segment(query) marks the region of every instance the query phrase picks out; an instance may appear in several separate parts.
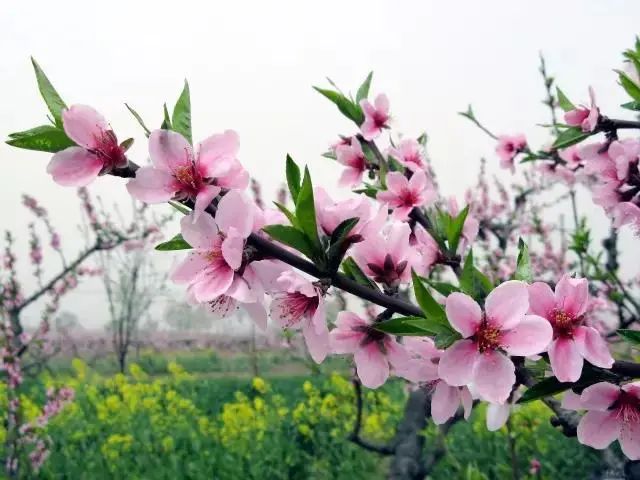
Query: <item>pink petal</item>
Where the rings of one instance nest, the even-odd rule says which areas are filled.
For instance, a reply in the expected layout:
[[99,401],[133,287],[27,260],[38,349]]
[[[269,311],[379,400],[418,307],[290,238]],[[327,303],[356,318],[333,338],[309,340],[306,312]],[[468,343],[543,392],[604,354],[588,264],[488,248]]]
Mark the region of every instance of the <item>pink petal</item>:
[[339,179],[339,186],[344,187],[353,187],[357,185],[361,182],[362,176],[362,171],[350,167],[346,167],[343,171]]
[[95,179],[99,174],[104,164],[100,158],[81,147],[70,147],[55,154],[51,160],[47,167],[47,172],[52,176],[54,181],[60,185],[65,186],[85,186]]
[[149,137],[149,152],[152,163],[157,168],[170,172],[174,171],[178,167],[190,164],[193,160],[193,154],[191,146],[187,140],[180,134],[173,131],[160,129],[152,132]]
[[244,246],[244,238],[240,235],[233,226],[228,230],[226,238],[222,241],[222,254],[224,259],[232,269],[237,270],[240,268],[242,262]]
[[[409,250],[409,240],[411,232],[410,226],[406,223],[396,223],[391,225],[387,241],[387,251],[396,262],[399,262],[405,259]],[[381,247],[378,244],[378,249]]]
[[504,330],[513,329],[523,318],[529,308],[529,296],[525,282],[511,280],[503,283],[493,290],[486,299],[485,304],[485,309],[488,321],[494,325]]
[[631,460],[636,460],[640,459],[640,421],[632,419],[622,422],[620,434],[618,439],[623,453]]
[[620,425],[616,417],[616,411],[605,412],[595,411],[589,411],[581,419],[577,429],[577,435],[579,443],[598,449],[603,449],[609,446],[620,434]]
[[473,403],[473,398],[469,388],[465,387],[460,387],[459,391],[460,399],[463,407],[464,413],[464,420],[468,420],[472,411]]
[[386,357],[380,350],[377,344],[373,342],[357,350],[354,354],[354,359],[356,366],[357,375],[364,386],[374,389],[379,387],[385,383],[389,375],[389,365]]
[[468,295],[458,292],[454,292],[447,297],[445,307],[447,317],[452,327],[464,337],[469,337],[476,332],[482,320],[482,312],[480,306]]
[[588,283],[586,279],[582,278],[572,278],[566,273],[557,284],[555,290],[555,297],[557,307],[570,315],[577,317],[583,315],[587,308],[589,300]]
[[577,349],[583,357],[593,365],[604,368],[612,368],[614,360],[609,351],[608,345],[597,330],[592,327],[581,326],[574,330],[574,339]]
[[200,165],[204,170],[204,177],[214,178],[226,173],[236,158],[239,148],[239,138],[237,133],[232,130],[228,130],[223,133],[210,136],[199,145],[199,150],[198,161]]
[[548,350],[549,358],[553,373],[560,382],[574,382],[578,380],[581,374],[583,363],[583,358],[580,354],[573,340],[565,338],[558,338],[552,342]]
[[568,410],[582,410],[583,408],[581,401],[581,396],[575,393],[571,390],[568,390],[564,393],[561,404],[561,407]]
[[362,135],[366,140],[370,141],[374,139],[381,134],[381,129],[375,125],[375,122],[371,119],[366,119],[360,127]]
[[196,195],[194,210],[194,217],[197,219],[202,212],[208,207],[216,196],[220,193],[221,189],[219,186],[207,185]]
[[326,315],[326,309],[325,302],[322,296],[319,297],[318,305],[311,319],[311,324],[315,329],[316,333],[319,334],[327,331],[327,338],[328,340],[328,335]]
[[406,177],[402,174],[398,172],[392,172],[387,174],[386,178],[386,182],[387,190],[397,195],[401,193],[403,189],[408,188],[409,183]]
[[486,423],[488,431],[496,431],[500,429],[507,421],[509,417],[511,409],[511,403],[498,404],[490,403],[487,408],[486,417]]
[[543,352],[552,340],[553,332],[551,324],[545,319],[536,315],[525,315],[520,323],[514,328],[505,332],[502,336],[501,341],[502,345],[509,355],[518,356],[525,356],[534,355]]
[[346,353],[353,353],[359,348],[365,334],[355,329],[359,327],[368,325],[356,315],[350,312],[344,311],[338,313],[336,321],[336,327],[330,333],[330,340],[332,352],[337,354]]
[[425,172],[422,170],[417,170],[411,177],[409,181],[409,188],[413,191],[418,192],[422,192],[427,186],[427,178]]
[[194,221],[194,216],[192,214],[182,217],[180,222],[182,235],[186,242],[194,248],[200,250],[206,251],[211,250],[218,239],[218,229],[214,220],[209,214],[201,215],[198,219]]
[[387,114],[389,110],[389,102],[388,97],[384,94],[380,94],[374,99],[375,109],[382,113]]
[[324,327],[321,331],[317,331],[314,325],[309,322],[305,322],[303,325],[303,333],[308,350],[313,360],[317,363],[321,363],[326,357],[330,349],[329,346],[329,333],[325,322]]
[[472,340],[458,340],[442,354],[438,368],[438,375],[450,385],[455,386],[460,386],[469,384],[472,379],[474,366],[480,355],[478,351],[477,346]]
[[256,289],[254,285],[246,278],[248,270],[246,270],[244,276],[235,275],[231,284],[226,292],[227,295],[243,303],[254,303],[263,300],[264,292],[262,289]]
[[262,285],[264,289],[268,294],[279,289],[277,281],[283,272],[289,271],[291,267],[281,262],[272,260],[258,260],[250,263],[248,267],[251,267],[254,271],[258,280]]
[[135,198],[146,203],[161,203],[170,200],[174,195],[176,190],[173,186],[174,178],[169,172],[152,167],[142,167],[136,171],[135,177],[127,182],[127,191]]
[[243,309],[247,312],[249,316],[254,322],[262,331],[266,331],[267,327],[267,313],[265,308],[262,302],[255,302],[253,303],[243,303],[242,305]]
[[618,399],[621,393],[620,388],[616,385],[606,382],[599,382],[584,389],[580,397],[580,406],[584,409],[600,411],[607,411]]
[[229,171],[216,179],[216,184],[222,188],[243,190],[247,188],[250,179],[248,173],[238,161],[234,161],[230,167]]
[[205,257],[198,253],[192,252],[180,263],[176,266],[171,275],[171,279],[176,283],[182,284],[183,283],[192,283],[198,276],[202,274],[208,263]]
[[212,271],[207,272],[206,276],[201,277],[199,281],[194,286],[194,294],[196,299],[200,302],[206,302],[214,300],[217,297],[227,292],[233,281],[234,277],[234,271],[226,266]]
[[515,367],[512,361],[503,354],[496,351],[487,351],[479,355],[473,370],[473,384],[478,393],[481,398],[492,403],[503,403],[508,399],[515,381]]
[[454,416],[460,405],[460,401],[458,391],[458,387],[449,386],[445,381],[438,381],[431,399],[431,413],[433,421],[437,425],[443,424],[452,417]]
[[88,149],[94,148],[97,144],[97,140],[101,138],[105,131],[109,129],[108,123],[103,116],[90,106],[82,105],[72,105],[69,109],[63,110],[62,114],[63,126],[67,136],[79,145]]
[[244,238],[247,238],[251,232],[253,224],[254,212],[251,200],[244,194],[236,190],[232,190],[223,196],[218,205],[215,219],[218,226],[221,231],[226,233],[231,228],[235,228],[238,234]]
[[387,359],[391,366],[395,369],[401,370],[407,366],[411,359],[411,358],[403,344],[399,344],[395,339],[387,339],[384,344],[385,344],[386,355]]
[[528,287],[530,312],[548,319],[551,317],[551,313],[555,307],[555,297],[553,291],[547,283],[541,282],[536,282]]

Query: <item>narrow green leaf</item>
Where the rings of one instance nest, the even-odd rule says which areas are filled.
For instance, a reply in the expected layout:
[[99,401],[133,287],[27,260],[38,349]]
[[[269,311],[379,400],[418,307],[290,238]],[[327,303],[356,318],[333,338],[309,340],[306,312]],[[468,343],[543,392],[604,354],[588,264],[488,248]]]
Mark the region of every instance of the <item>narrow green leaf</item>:
[[455,218],[451,218],[449,223],[447,227],[447,237],[449,245],[449,251],[453,254],[455,254],[457,250],[464,226],[469,210],[469,206],[466,206]]
[[473,261],[473,252],[471,249],[465,260],[464,267],[459,279],[460,287],[463,292],[469,295],[479,302],[483,302],[486,297],[493,288],[493,286],[486,276],[475,267]]
[[359,221],[359,217],[353,217],[355,218],[350,218],[343,221],[336,227],[332,233],[330,241],[330,245],[338,244],[346,239],[351,231]]
[[434,335],[437,333],[427,328],[429,322],[425,319],[420,317],[400,317],[376,323],[373,326],[376,330],[387,333],[400,336],[427,336]]
[[525,391],[518,401],[518,403],[527,403],[537,399],[558,394],[571,388],[573,384],[570,382],[560,382],[554,377],[548,377],[537,383]]
[[368,96],[373,75],[373,71],[367,75],[365,80],[358,89],[356,96],[356,103],[360,104],[359,103],[362,99],[366,99]]
[[301,176],[299,167],[289,154],[287,154],[286,159],[286,176],[290,194],[294,204],[296,204],[301,185]]
[[172,128],[171,121],[167,107],[166,103],[164,104],[163,105],[163,121],[161,125],[161,129],[167,130],[171,130]]
[[134,143],[134,138],[130,138],[126,139],[120,143],[120,146],[123,150],[125,152],[130,149],[130,148]]
[[521,237],[518,243],[519,252],[517,259],[517,264],[516,271],[514,277],[517,280],[521,280],[527,282],[533,282],[533,272],[528,247]]
[[56,126],[62,128],[62,110],[67,108],[67,106],[53,86],[44,72],[34,58],[32,56],[31,59],[35,73],[38,86],[41,95],[54,119]]
[[125,102],[125,106],[137,121],[143,129],[147,138],[149,136],[151,132],[147,127],[139,114],[130,106],[126,103]]
[[275,201],[273,202],[276,206],[287,218],[290,221],[291,225],[299,229],[300,228],[294,213],[290,211],[287,207]]
[[435,281],[421,277],[422,280],[428,284],[434,289],[438,292],[446,297],[447,296],[454,292],[458,292],[461,290],[457,286],[444,282]]
[[566,129],[559,134],[556,139],[552,146],[553,148],[557,149],[561,149],[578,143],[589,137],[592,133],[586,133],[582,131],[580,127],[573,127]]
[[185,78],[183,89],[174,107],[171,121],[172,129],[185,137],[191,145],[193,143],[192,138],[191,111],[190,92],[187,80]]
[[55,153],[75,145],[75,143],[70,139],[62,129],[51,125],[42,125],[26,131],[12,133],[6,143],[17,148]]
[[356,104],[340,93],[332,90],[324,89],[317,87],[312,87],[317,91],[334,103],[343,115],[355,122],[357,125],[361,125],[364,120],[364,115],[360,106]]
[[264,231],[275,240],[297,250],[312,260],[314,257],[314,250],[306,235],[301,231],[292,226],[280,225],[270,225],[263,227]]
[[621,107],[623,108],[634,111],[640,111],[640,101],[633,101],[622,104]]
[[625,72],[616,69],[616,73],[618,73],[620,83],[625,90],[634,101],[640,101],[640,86],[633,81]]
[[559,107],[565,112],[573,110],[576,108],[568,98],[559,87],[556,87],[556,91],[558,102]]
[[178,234],[168,241],[161,243],[155,247],[155,250],[162,251],[168,251],[179,250],[190,249],[192,248],[184,239],[181,234]]
[[640,346],[640,331],[633,330],[627,329],[620,329],[616,331],[625,341],[636,347]]
[[462,338],[460,334],[456,331],[452,329],[448,331],[437,334],[434,340],[437,349],[445,349],[451,346],[453,343]]
[[329,241],[329,248],[327,252],[328,266],[329,269],[334,272],[338,269],[343,257],[352,243],[350,240],[350,233],[351,231],[359,221],[359,218],[351,218],[345,220],[338,225],[334,230]]
[[360,268],[355,261],[351,257],[347,257],[342,263],[342,268],[344,272],[347,276],[355,281],[360,284],[379,291],[380,290],[377,284],[370,279]]
[[305,233],[311,244],[319,250],[321,246],[318,235],[312,182],[308,168],[305,167],[304,175],[301,187],[297,197],[295,212],[298,223],[302,231]]
[[191,213],[191,210],[182,204],[178,202],[171,200],[169,200],[169,204],[175,209],[184,215],[187,215]]
[[448,325],[444,308],[435,300],[427,289],[426,289],[419,276],[412,269],[412,278],[414,293],[416,299],[426,318],[436,321],[442,324]]

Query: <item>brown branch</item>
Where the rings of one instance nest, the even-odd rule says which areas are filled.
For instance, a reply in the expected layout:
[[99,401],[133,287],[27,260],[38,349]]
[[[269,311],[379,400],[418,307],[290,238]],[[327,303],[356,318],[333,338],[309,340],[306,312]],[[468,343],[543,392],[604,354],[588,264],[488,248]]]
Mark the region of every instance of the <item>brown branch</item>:
[[353,443],[367,450],[383,455],[390,455],[394,454],[395,450],[391,445],[378,445],[364,439],[360,436],[362,423],[363,405],[363,400],[361,383],[358,378],[354,377],[352,380],[354,390],[356,405],[356,418],[353,427],[352,432],[348,435],[347,439]]

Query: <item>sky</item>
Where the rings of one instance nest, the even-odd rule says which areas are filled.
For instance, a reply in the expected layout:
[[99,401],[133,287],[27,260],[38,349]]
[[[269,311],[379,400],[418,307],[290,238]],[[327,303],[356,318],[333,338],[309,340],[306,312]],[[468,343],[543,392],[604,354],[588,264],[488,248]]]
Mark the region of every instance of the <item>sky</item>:
[[[284,179],[284,156],[289,152],[300,164],[308,164],[315,184],[335,185],[339,171],[320,155],[339,133],[350,133],[353,127],[328,102],[311,89],[312,85],[326,86],[327,75],[346,90],[355,90],[370,70],[375,71],[372,93],[385,92],[390,99],[395,129],[413,137],[427,130],[430,154],[444,192],[459,196],[476,181],[480,157],[486,157],[492,171],[498,171],[493,141],[456,113],[471,103],[479,119],[497,133],[525,132],[533,145],[542,145],[548,138],[538,124],[548,122],[548,111],[540,102],[544,92],[537,70],[540,51],[564,91],[576,102],[587,100],[587,86],[594,86],[602,110],[620,112],[617,106],[626,100],[612,70],[621,66],[621,51],[632,45],[640,21],[640,2],[616,0],[511,2],[507,1],[296,1],[156,2],[111,0],[107,3],[63,0],[52,2],[27,0],[6,3],[0,16],[0,42],[3,57],[0,67],[0,132],[2,136],[46,123],[46,109],[38,94],[29,58],[33,54],[67,103],[88,103],[105,115],[120,138],[136,137],[130,158],[144,164],[147,154],[142,130],[124,107],[124,101],[135,107],[149,125],[160,125],[162,102],[174,103],[186,77],[191,85],[194,141],[229,128],[238,131],[241,141],[240,161],[262,184],[268,199]],[[49,154],[15,149],[0,143],[1,228],[14,231],[24,254],[28,251],[26,220],[19,196],[24,192],[35,195],[49,210],[71,257],[83,244],[75,228],[81,217],[74,191],[57,185],[45,173]],[[78,314],[85,325],[96,326],[107,321],[106,309],[100,307],[101,283],[91,280],[66,300],[61,308]],[[103,177],[90,188],[107,202],[128,202],[123,181]],[[579,193],[579,202],[604,231],[607,222],[584,191]],[[38,317],[37,307],[26,313],[30,320]],[[23,282],[30,284],[27,267]],[[155,311],[160,311],[164,299],[160,299]],[[157,262],[170,263],[166,256]]]

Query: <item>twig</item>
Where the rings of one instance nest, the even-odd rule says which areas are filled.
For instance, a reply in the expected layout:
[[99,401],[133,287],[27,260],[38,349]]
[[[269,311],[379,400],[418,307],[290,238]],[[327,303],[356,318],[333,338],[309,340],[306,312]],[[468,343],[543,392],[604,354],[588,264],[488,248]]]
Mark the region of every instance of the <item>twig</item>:
[[394,454],[395,450],[391,445],[378,445],[364,439],[360,435],[362,423],[363,401],[361,384],[358,378],[354,377],[352,383],[354,390],[356,405],[356,417],[352,431],[347,438],[348,440],[365,449],[382,455],[390,455]]

